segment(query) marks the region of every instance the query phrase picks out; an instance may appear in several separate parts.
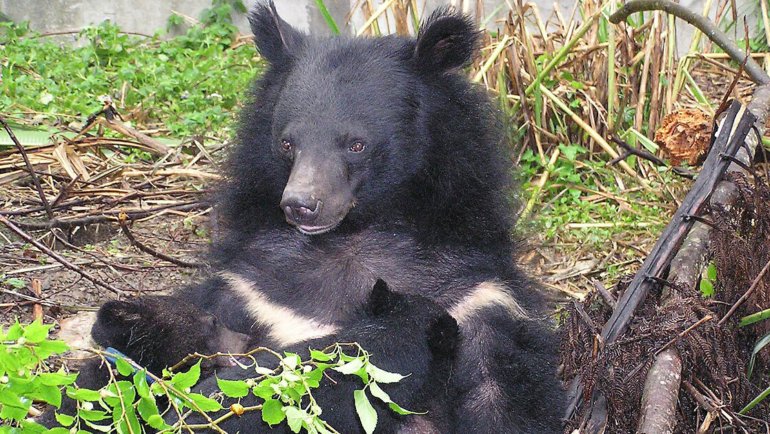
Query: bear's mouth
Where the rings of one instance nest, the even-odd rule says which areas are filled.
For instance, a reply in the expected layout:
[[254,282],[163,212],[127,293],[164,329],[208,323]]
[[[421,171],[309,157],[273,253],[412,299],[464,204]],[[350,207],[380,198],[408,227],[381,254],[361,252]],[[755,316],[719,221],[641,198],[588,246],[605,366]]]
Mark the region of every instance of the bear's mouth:
[[324,226],[320,226],[298,225],[296,226],[299,231],[303,234],[308,235],[319,235],[328,232],[332,230],[338,226],[340,222],[337,222],[332,224]]

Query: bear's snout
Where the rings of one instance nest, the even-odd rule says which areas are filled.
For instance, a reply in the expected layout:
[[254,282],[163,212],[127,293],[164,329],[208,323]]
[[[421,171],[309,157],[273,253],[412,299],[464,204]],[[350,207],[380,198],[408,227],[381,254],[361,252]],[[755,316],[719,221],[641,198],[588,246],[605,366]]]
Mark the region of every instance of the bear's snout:
[[323,203],[319,200],[308,197],[293,196],[284,197],[280,205],[286,216],[286,217],[291,223],[299,225],[308,225],[313,223],[317,218],[320,213]]

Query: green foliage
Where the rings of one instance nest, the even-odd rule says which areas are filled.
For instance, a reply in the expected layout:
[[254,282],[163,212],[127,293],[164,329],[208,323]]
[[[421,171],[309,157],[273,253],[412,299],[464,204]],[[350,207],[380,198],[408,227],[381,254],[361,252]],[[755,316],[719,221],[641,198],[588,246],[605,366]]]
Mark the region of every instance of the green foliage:
[[61,387],[72,384],[76,377],[63,371],[49,372],[44,361],[51,356],[65,352],[68,348],[63,342],[47,339],[51,325],[44,325],[37,321],[24,327],[17,322],[6,329],[0,327],[0,423],[0,433],[33,433],[46,431],[41,426],[28,419],[27,416],[34,401],[43,402],[58,408],[61,404]]
[[[380,385],[400,382],[405,376],[382,370],[371,363],[367,352],[356,344],[334,345],[324,350],[312,350],[310,360],[303,360],[295,353],[275,354],[279,365],[274,369],[259,366],[250,354],[252,363],[241,366],[254,372],[253,378],[242,380],[216,379],[221,392],[208,397],[191,391],[201,378],[200,360],[185,372],[164,372],[162,379],[154,376],[130,360],[96,351],[101,357],[114,357],[115,370],[108,385],[98,390],[77,387],[75,374],[69,374],[62,369],[52,373],[45,362],[48,357],[66,352],[69,348],[61,341],[50,340],[48,336],[52,326],[36,322],[22,327],[18,322],[6,329],[0,330],[0,434],[31,433],[65,434],[90,432],[141,433],[149,432],[178,433],[210,429],[228,413],[211,417],[208,413],[221,413],[228,404],[230,413],[240,415],[247,411],[261,411],[261,418],[271,426],[285,422],[296,434],[303,430],[309,433],[338,433],[322,417],[322,403],[316,402],[312,392],[319,387],[325,371],[329,369],[361,379],[361,389],[354,392],[353,401],[362,425],[367,433],[373,433],[377,423],[377,415],[370,401],[369,395],[382,401],[399,414],[415,414],[395,404]],[[55,413],[56,421],[62,426],[47,430],[28,417],[34,401],[60,408],[63,392],[77,403],[75,416]],[[238,400],[249,395],[256,396],[261,404],[244,408]],[[202,414],[208,423],[191,424],[186,421],[190,414]],[[165,414],[177,414],[180,421],[171,426],[164,421]]]
[[715,287],[717,276],[717,270],[716,265],[712,262],[710,262],[701,277],[699,288],[701,295],[705,298],[709,298],[714,296],[715,291]]
[[195,134],[210,133],[225,136],[233,122],[233,114],[259,64],[253,44],[245,43],[232,47],[238,33],[230,18],[233,8],[245,10],[241,1],[215,0],[211,8],[204,11],[200,25],[192,26],[184,34],[163,41],[158,33],[150,38],[140,38],[122,33],[116,25],[108,21],[96,26],[83,29],[78,36],[81,46],[61,45],[54,40],[41,37],[30,30],[27,23],[0,23],[0,61],[0,72],[3,78],[4,92],[0,93],[0,106],[6,112],[38,112],[51,121],[62,115],[78,115],[82,118],[101,109],[100,96],[109,94],[124,114],[133,111],[146,127],[168,128],[170,135],[181,137]]
[[[602,161],[592,161],[587,150],[578,144],[559,144],[560,155],[553,167],[548,167],[536,153],[529,149],[522,154],[518,174],[527,195],[535,190],[539,174],[549,168],[550,172],[549,180],[542,188],[536,218],[527,230],[543,235],[544,241],[561,242],[576,239],[582,244],[594,247],[599,251],[605,251],[607,243],[614,235],[622,233],[627,237],[634,232],[643,232],[657,235],[665,225],[668,211],[656,203],[661,203],[660,197],[655,194],[663,189],[654,185],[649,189],[628,189],[618,184],[615,170]],[[660,175],[667,183],[671,177],[666,171]]]

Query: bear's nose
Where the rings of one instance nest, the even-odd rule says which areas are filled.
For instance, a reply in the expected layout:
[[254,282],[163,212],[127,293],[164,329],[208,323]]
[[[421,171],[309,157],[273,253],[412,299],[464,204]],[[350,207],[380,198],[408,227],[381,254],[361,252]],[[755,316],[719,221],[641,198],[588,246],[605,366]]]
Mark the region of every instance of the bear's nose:
[[299,224],[308,224],[313,222],[318,217],[322,203],[318,200],[297,198],[298,197],[289,197],[283,199],[281,202],[281,207],[288,219],[293,222]]

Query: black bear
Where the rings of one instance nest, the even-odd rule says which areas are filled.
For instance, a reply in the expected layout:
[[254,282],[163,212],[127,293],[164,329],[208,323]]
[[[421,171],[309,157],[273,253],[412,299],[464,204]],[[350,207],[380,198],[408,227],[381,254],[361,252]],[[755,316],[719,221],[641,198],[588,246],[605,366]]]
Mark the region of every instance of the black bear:
[[539,291],[513,263],[510,168],[497,114],[484,91],[471,84],[459,70],[470,62],[479,44],[479,33],[470,19],[442,8],[423,22],[416,38],[393,36],[373,38],[313,38],[294,29],[278,16],[272,4],[261,4],[251,13],[250,20],[259,52],[269,66],[256,83],[241,116],[236,143],[229,157],[225,180],[215,200],[221,234],[211,253],[216,277],[176,295],[215,315],[231,330],[252,336],[257,344],[279,349],[341,333],[363,313],[375,280],[381,276],[395,292],[421,295],[441,305],[458,321],[462,336],[451,384],[459,397],[450,414],[451,427],[461,433],[558,433],[564,398],[556,373],[556,345]]
[[[336,342],[358,343],[371,354],[370,359],[378,368],[408,376],[395,383],[381,386],[393,401],[405,408],[427,414],[401,416],[391,410],[377,398],[370,399],[377,413],[377,433],[408,432],[412,429],[423,434],[452,432],[447,410],[452,394],[448,383],[459,338],[458,325],[445,309],[422,296],[390,292],[383,280],[378,280],[359,319],[349,324],[338,333],[288,347],[286,351],[292,352],[307,360],[309,355],[308,348],[323,349]],[[329,369],[326,374],[330,379],[322,379],[321,387],[313,392],[314,399],[323,410],[321,417],[340,433],[364,433],[354,406],[354,390],[362,389],[363,384],[359,378],[351,375],[343,376]],[[240,417],[231,417],[217,426],[229,433],[292,432],[286,423],[271,428],[263,422],[259,412],[249,412]],[[217,377],[231,379],[247,379],[257,376],[253,369],[231,368],[217,371]],[[195,391],[208,395],[219,390],[215,378],[211,377],[195,387]],[[273,355],[258,353],[257,361],[261,367],[274,367],[278,362]],[[262,401],[251,395],[238,401],[245,406],[253,406]],[[204,423],[202,417],[187,418],[186,423]],[[225,401],[224,406],[229,408],[230,401]]]

